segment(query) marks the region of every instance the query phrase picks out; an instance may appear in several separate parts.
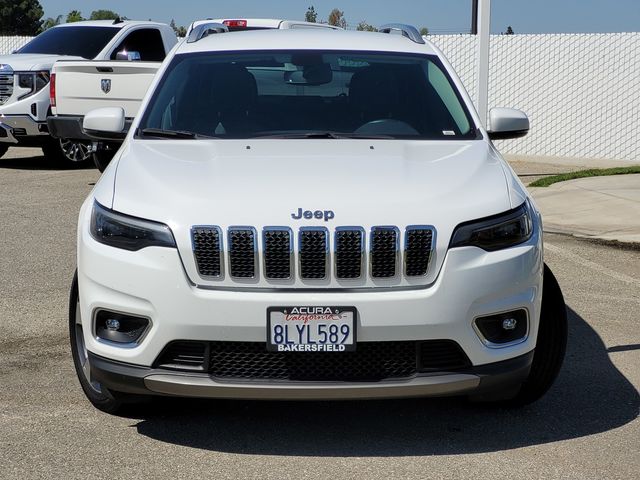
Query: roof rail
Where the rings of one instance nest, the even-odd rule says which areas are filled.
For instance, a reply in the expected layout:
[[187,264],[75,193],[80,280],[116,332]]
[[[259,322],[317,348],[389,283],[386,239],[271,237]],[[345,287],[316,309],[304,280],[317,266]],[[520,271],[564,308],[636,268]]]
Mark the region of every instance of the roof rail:
[[425,44],[425,41],[420,34],[420,32],[412,25],[396,23],[386,24],[379,27],[378,32],[385,33],[398,32],[411,40],[416,43]]
[[191,43],[196,42],[209,35],[212,34],[224,33],[229,31],[227,26],[219,23],[209,22],[211,23],[206,23],[196,26],[190,33],[187,40],[187,43]]

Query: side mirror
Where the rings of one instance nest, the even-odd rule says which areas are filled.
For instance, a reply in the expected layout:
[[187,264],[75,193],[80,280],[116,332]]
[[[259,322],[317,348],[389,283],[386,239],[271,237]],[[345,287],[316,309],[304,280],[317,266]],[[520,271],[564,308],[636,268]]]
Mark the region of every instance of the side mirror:
[[109,139],[118,138],[122,138],[126,135],[124,131],[125,125],[125,113],[123,108],[119,107],[105,107],[92,110],[86,114],[83,120],[83,130],[90,136],[98,138],[105,138]]
[[122,51],[116,53],[116,60],[131,61],[141,61],[141,56],[139,52],[137,51],[132,51],[122,50]]
[[529,120],[526,114],[520,110],[511,108],[492,108],[489,113],[489,127],[488,132],[489,136],[492,140],[518,138],[526,135],[530,127]]

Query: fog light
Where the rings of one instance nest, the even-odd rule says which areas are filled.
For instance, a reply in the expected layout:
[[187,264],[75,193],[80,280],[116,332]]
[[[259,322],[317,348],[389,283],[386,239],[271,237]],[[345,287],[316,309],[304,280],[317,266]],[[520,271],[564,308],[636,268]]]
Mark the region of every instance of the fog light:
[[120,326],[120,322],[116,319],[110,318],[105,321],[106,328],[109,330],[115,331],[119,330]]
[[509,319],[504,319],[502,323],[502,328],[505,330],[513,330],[516,328],[517,324],[517,320],[514,318],[507,318]]
[[116,343],[127,344],[139,343],[150,325],[149,319],[142,317],[126,314],[113,312],[104,310],[99,310],[95,316],[95,333],[98,338]]
[[476,330],[487,345],[502,346],[524,340],[528,332],[528,320],[527,311],[523,309],[480,317],[475,320],[475,324]]

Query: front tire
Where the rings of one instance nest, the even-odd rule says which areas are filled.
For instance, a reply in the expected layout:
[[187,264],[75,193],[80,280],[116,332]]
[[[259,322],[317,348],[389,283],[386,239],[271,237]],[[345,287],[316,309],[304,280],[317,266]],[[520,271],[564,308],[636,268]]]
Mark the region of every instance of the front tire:
[[529,404],[541,398],[553,384],[559,372],[565,356],[568,334],[568,326],[565,302],[559,285],[555,277],[545,263],[544,269],[542,305],[536,347],[531,368],[529,375],[514,398],[508,402],[516,406],[521,406]]
[[72,357],[76,373],[81,386],[87,398],[93,406],[102,411],[111,414],[120,413],[127,404],[136,403],[147,400],[147,396],[128,394],[111,391],[91,377],[91,367],[87,349],[84,340],[82,319],[80,309],[77,271],[74,276],[70,293],[69,306],[69,331]]

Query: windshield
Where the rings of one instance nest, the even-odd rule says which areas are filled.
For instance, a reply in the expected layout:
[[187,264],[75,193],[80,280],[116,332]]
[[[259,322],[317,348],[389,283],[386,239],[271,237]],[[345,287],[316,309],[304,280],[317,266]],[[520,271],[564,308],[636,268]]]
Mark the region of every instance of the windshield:
[[433,56],[376,52],[315,51],[271,51],[183,54],[175,57],[155,92],[139,126],[138,134],[158,138],[177,138],[167,132],[180,132],[180,138],[246,138],[269,137],[299,138],[397,138],[432,139],[465,139],[477,137],[477,131],[455,87],[437,58]]
[[100,27],[78,26],[68,27],[51,28],[39,35],[16,52],[24,54],[48,54],[76,56],[88,59],[92,59],[96,57],[115,35],[120,29],[120,27]]

